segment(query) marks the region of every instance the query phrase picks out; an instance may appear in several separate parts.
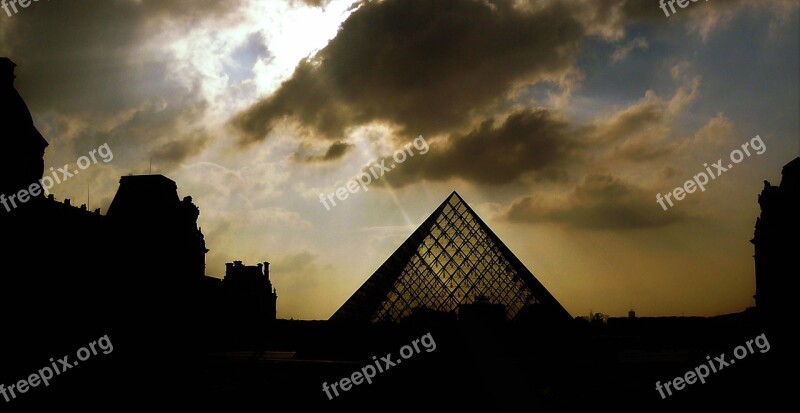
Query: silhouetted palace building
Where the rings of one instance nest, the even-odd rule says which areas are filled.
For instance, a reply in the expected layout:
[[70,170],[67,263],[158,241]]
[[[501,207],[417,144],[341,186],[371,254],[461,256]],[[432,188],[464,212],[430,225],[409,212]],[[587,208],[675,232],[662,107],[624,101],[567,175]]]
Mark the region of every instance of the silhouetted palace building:
[[[180,198],[174,181],[162,175],[140,175],[124,176],[106,214],[88,211],[86,205],[74,206],[69,199],[60,202],[40,193],[12,206],[9,197],[29,187],[43,177],[43,153],[47,143],[34,126],[27,107],[13,86],[13,63],[3,57],[0,61],[0,77],[2,81],[0,157],[0,192],[9,208],[0,206],[0,227],[3,239],[0,256],[0,312],[20,314],[5,325],[5,333],[20,338],[0,344],[7,354],[37,354],[40,345],[52,349],[54,336],[68,344],[73,337],[86,337],[89,332],[102,331],[134,344],[144,354],[199,345],[232,341],[261,340],[265,328],[275,320],[277,294],[269,278],[268,264],[246,267],[240,262],[229,264],[224,281],[206,275],[205,258],[208,251],[202,231],[198,226],[199,209],[189,197]],[[22,311],[32,303],[39,303],[30,311]]]

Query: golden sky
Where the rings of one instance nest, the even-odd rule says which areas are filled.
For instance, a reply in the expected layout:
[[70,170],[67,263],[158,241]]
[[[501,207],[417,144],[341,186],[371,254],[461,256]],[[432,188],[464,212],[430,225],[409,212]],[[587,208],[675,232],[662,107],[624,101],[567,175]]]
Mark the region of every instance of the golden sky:
[[[0,9],[0,54],[18,63],[16,86],[29,105],[37,125],[50,143],[45,164],[60,167],[106,142],[114,152],[114,162],[98,165],[52,189],[58,199],[86,200],[86,187],[92,187],[92,207],[107,210],[122,175],[152,172],[168,175],[201,209],[200,223],[208,243],[207,274],[222,278],[226,261],[271,261],[280,318],[327,319],[452,191],[456,189],[574,317],[597,311],[618,316],[633,308],[640,315],[710,315],[740,311],[753,304],[754,286],[752,236],[763,179],[778,184],[781,167],[799,154],[800,85],[798,3],[792,0],[741,0],[698,2],[667,17],[655,2],[624,0],[389,0],[373,2],[276,0],[87,0],[34,3],[10,16]],[[727,170],[730,152],[749,142],[751,155],[665,211],[655,200],[722,159]],[[397,165],[381,178],[328,210],[319,201],[320,194],[331,194],[382,158]],[[429,149],[406,147],[415,154],[401,163],[387,158],[422,135]]]

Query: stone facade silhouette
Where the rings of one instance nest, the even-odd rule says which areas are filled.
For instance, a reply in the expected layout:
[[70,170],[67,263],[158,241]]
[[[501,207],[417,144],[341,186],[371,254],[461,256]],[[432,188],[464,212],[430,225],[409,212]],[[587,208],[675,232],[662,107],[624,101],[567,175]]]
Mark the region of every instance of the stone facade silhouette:
[[15,75],[13,70],[16,66],[10,59],[3,57],[0,60],[0,125],[2,125],[2,138],[0,138],[0,161],[5,169],[14,173],[0,175],[0,194],[11,195],[20,190],[28,187],[42,178],[44,169],[43,156],[48,143],[35,126],[30,112],[23,99],[14,86]]
[[277,292],[270,281],[269,262],[260,263],[255,266],[245,266],[241,260],[226,264],[226,273],[222,283],[233,304],[240,308],[239,313],[253,314],[266,320],[276,320],[276,312]]
[[782,168],[782,179],[779,185],[771,185],[768,181],[764,181],[764,188],[757,199],[762,211],[756,222],[754,237],[751,241],[755,250],[756,300],[757,310],[769,318],[787,317],[790,313],[793,279],[796,275],[798,267],[797,250],[797,242],[800,234],[800,158],[796,158]]

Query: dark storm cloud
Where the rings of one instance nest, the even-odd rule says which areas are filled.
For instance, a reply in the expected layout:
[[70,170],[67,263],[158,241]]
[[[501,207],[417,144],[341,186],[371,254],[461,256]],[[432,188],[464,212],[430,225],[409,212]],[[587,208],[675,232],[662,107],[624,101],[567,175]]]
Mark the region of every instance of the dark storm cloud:
[[483,184],[497,185],[510,183],[531,172],[538,178],[548,179],[562,176],[564,169],[573,158],[576,142],[568,136],[567,124],[545,109],[525,109],[513,113],[497,126],[492,120],[485,121],[474,130],[464,135],[451,136],[447,144],[432,143],[428,153],[411,158],[386,176],[386,182],[393,186],[401,186],[421,180],[445,180],[456,177]]
[[558,201],[549,201],[539,196],[528,196],[515,201],[505,213],[503,217],[511,222],[532,223],[555,223],[571,227],[593,230],[649,228],[663,226],[688,219],[688,216],[679,210],[664,211],[655,203],[655,191],[648,191],[609,175],[589,174],[566,198]]
[[[299,63],[293,75],[275,92],[236,116],[231,122],[240,132],[239,142],[244,145],[263,140],[277,123],[288,120],[310,129],[319,138],[340,139],[348,128],[375,121],[384,121],[400,127],[399,133],[408,135],[450,133],[468,126],[474,118],[484,116],[505,99],[514,84],[557,78],[571,68],[582,39],[588,34],[614,39],[622,37],[626,28],[636,24],[665,25],[670,22],[655,2],[632,0],[513,1],[509,0],[387,0],[379,2],[357,2],[360,6],[343,24],[337,36],[315,56]],[[751,1],[721,0],[680,10],[688,25],[695,17],[707,20],[696,25],[712,25],[719,20],[716,10],[728,10],[743,4],[756,4]]]
[[512,1],[431,0],[388,0],[363,4],[343,25],[337,36],[313,58],[300,63],[292,76],[276,92],[234,118],[233,123],[241,133],[240,143],[251,143],[264,139],[277,122],[287,118],[309,128],[322,137],[338,140],[347,128],[374,121],[384,121],[397,125],[409,135],[449,132],[468,125],[473,117],[497,103],[519,81],[535,81],[555,76],[571,66],[582,35],[582,28],[563,4],[553,3],[531,12],[512,7]]
[[339,141],[332,144],[328,149],[325,154],[317,156],[309,156],[305,158],[304,162],[326,162],[340,159],[351,149],[355,146],[354,145]]

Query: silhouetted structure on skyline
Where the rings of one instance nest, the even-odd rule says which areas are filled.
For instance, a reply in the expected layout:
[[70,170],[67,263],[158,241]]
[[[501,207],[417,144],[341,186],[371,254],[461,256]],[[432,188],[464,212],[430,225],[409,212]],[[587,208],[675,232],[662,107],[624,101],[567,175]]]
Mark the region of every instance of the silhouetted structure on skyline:
[[14,172],[0,177],[0,194],[11,195],[22,189],[27,188],[41,178],[44,170],[43,155],[48,143],[34,125],[31,114],[23,99],[13,85],[15,77],[14,72],[16,65],[8,58],[0,57],[0,123],[3,137],[0,141],[0,160],[4,165],[4,169]]
[[463,200],[457,193],[453,192],[354,294],[332,317],[332,321],[369,322],[398,322],[421,310],[455,314],[465,311],[474,318],[477,311],[486,310],[489,318],[501,307],[506,320],[514,320],[521,314],[534,313],[549,319],[569,321],[572,317]]
[[162,175],[137,175],[121,177],[119,188],[110,206],[106,215],[110,225],[123,243],[122,248],[129,251],[136,251],[141,258],[130,265],[136,265],[141,274],[164,273],[165,277],[181,282],[196,282],[205,275],[205,254],[209,251],[206,247],[204,237],[197,223],[200,211],[190,197],[179,199],[176,182]]
[[758,198],[761,209],[761,216],[756,220],[755,233],[752,241],[755,251],[756,303],[758,311],[768,318],[778,318],[782,315],[785,317],[792,312],[794,279],[798,271],[797,245],[800,234],[800,158],[796,158],[783,167],[781,185],[775,186],[764,180],[764,188]]
[[240,314],[252,314],[265,320],[276,320],[276,310],[277,292],[272,285],[269,275],[269,262],[260,263],[255,266],[249,266],[243,265],[242,261],[236,261],[232,263],[226,263],[226,274],[222,284],[230,298],[232,305],[238,306]]

